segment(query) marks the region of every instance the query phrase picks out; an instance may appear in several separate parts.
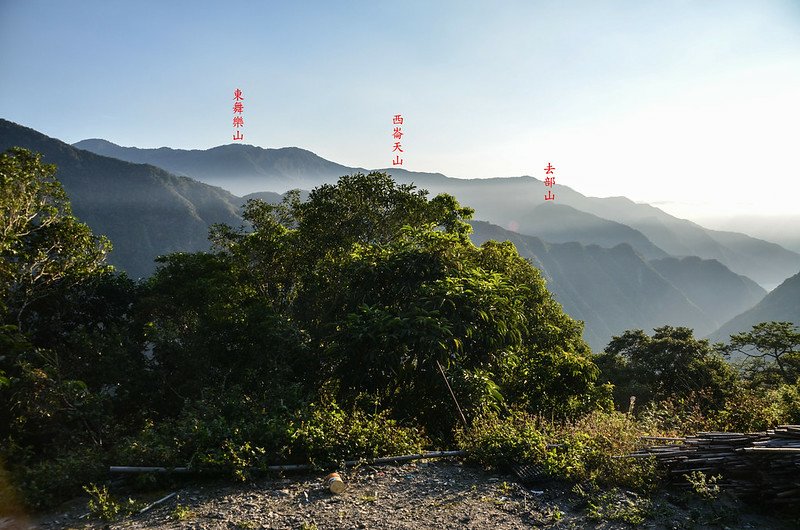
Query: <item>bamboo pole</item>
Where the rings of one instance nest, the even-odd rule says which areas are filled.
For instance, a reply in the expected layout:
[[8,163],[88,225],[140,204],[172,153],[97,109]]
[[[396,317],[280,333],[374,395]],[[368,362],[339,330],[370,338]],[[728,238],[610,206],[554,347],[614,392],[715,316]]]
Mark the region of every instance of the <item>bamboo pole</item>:
[[[448,451],[437,451],[425,452],[417,454],[383,457],[371,459],[351,460],[344,462],[344,466],[353,466],[362,463],[372,465],[376,465],[425,459],[465,456],[466,452],[461,450],[450,450]],[[119,474],[160,473],[173,473],[182,474],[199,472],[200,471],[186,467],[173,467],[175,468],[152,466],[109,466],[109,472]],[[263,468],[268,471],[302,471],[315,469],[313,466],[306,464],[288,464],[284,465],[273,465]],[[253,468],[257,470],[260,468]]]
[[454,402],[458,412],[465,427],[468,428],[469,426],[466,419],[464,414],[460,406],[452,389],[448,379],[441,364],[436,359],[436,363],[443,378],[445,382],[447,388]]
[[139,511],[138,513],[141,514],[166,501],[176,496],[178,492],[174,492],[148,505]]

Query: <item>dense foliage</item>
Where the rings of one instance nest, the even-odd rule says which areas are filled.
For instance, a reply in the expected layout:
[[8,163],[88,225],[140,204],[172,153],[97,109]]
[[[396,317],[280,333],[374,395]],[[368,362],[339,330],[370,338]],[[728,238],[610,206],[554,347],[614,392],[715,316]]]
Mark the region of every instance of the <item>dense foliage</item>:
[[[630,330],[612,340],[603,353],[594,357],[602,372],[600,380],[613,384],[616,406],[622,410],[635,408],[640,414],[645,428],[667,434],[677,434],[708,430],[757,431],[779,424],[800,423],[800,381],[796,363],[800,353],[797,327],[789,323],[770,322],[757,325],[749,332],[732,336],[729,344],[710,345],[708,341],[695,339],[691,329],[666,326],[655,329],[651,337],[640,330]],[[735,352],[744,353],[743,357],[726,361]]]
[[695,339],[690,328],[665,326],[655,329],[651,338],[641,330],[630,330],[612,340],[603,353],[596,357],[596,361],[610,381],[614,384],[614,393],[617,406],[624,409],[629,405],[629,399],[634,395],[640,407],[669,398],[685,398],[702,393],[705,397],[704,404],[706,408],[719,407],[732,390],[735,373],[719,353],[712,348],[708,341]]
[[[72,217],[61,188],[35,156],[16,150],[26,165],[5,170],[4,198],[19,195],[9,188],[24,172],[29,186],[39,187],[38,203],[28,207],[53,226],[70,226],[76,235],[51,266],[64,262],[62,276],[52,275],[41,303],[5,293],[3,315],[3,422],[4,456],[24,495],[43,504],[77,491],[82,482],[100,477],[106,463],[186,465],[224,469],[244,477],[249,470],[277,462],[326,462],[451,443],[461,418],[443,377],[448,378],[467,421],[512,405],[530,413],[566,418],[610,404],[608,389],[594,385],[598,372],[581,337],[581,325],[565,315],[546,289],[540,274],[507,243],[489,242],[477,248],[468,239],[471,211],[446,194],[429,199],[424,191],[395,183],[386,174],[352,175],[313,191],[306,202],[293,193],[279,206],[251,200],[243,210],[248,227],[215,226],[212,235],[214,252],[166,255],[152,278],[137,284],[102,267],[101,252],[108,248]],[[14,246],[23,232],[4,231],[3,271],[21,268],[40,260],[35,240],[22,258]],[[64,472],[58,481],[43,469],[60,465]],[[9,199],[8,209],[21,210]],[[18,318],[24,307],[29,318]]]
[[[800,421],[796,329],[787,324],[768,325],[734,338],[728,349],[693,338],[691,329],[662,327],[652,337],[637,329],[614,338],[603,354],[594,357],[581,337],[582,326],[564,313],[547,290],[542,275],[509,244],[489,241],[478,247],[469,241],[471,211],[446,194],[434,197],[381,173],[355,174],[313,190],[306,202],[292,192],[277,206],[251,200],[244,208],[245,227],[215,226],[211,233],[213,252],[173,254],[159,258],[155,275],[137,283],[103,264],[110,245],[74,218],[52,168],[25,150],[12,150],[0,158],[0,449],[0,509],[12,512],[16,503],[45,506],[87,489],[99,498],[108,492],[89,483],[103,481],[108,464],[180,466],[223,472],[242,479],[272,463],[310,463],[324,468],[345,460],[459,445],[484,464],[539,463],[548,474],[578,481],[615,484],[647,490],[655,477],[647,463],[631,467],[611,456],[633,449],[640,433],[681,432],[691,428],[761,428],[782,421]],[[736,369],[721,355],[743,349],[758,360]]]
[[0,155],[0,301],[1,307],[14,318],[18,326],[25,327],[27,316],[25,312],[32,304],[48,296],[55,287],[75,283],[103,270],[103,258],[111,246],[106,239],[93,236],[88,227],[77,220],[73,215],[65,192],[55,177],[56,166],[42,164],[40,156],[20,148],[14,148]]

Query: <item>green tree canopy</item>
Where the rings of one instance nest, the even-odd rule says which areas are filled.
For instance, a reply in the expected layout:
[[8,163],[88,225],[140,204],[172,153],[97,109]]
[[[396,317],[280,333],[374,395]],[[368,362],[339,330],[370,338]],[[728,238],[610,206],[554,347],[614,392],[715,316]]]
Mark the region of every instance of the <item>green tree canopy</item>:
[[631,396],[635,396],[637,404],[644,405],[652,401],[672,397],[688,397],[697,393],[708,393],[705,405],[720,404],[731,390],[736,374],[719,354],[711,347],[707,340],[695,339],[691,328],[664,326],[654,329],[653,335],[649,336],[642,330],[627,330],[620,336],[615,336],[603,352],[595,357],[596,361],[602,372],[602,378],[615,385],[614,394],[618,407],[626,407]]
[[[142,399],[151,389],[141,354],[141,341],[132,312],[137,288],[125,275],[116,275],[103,261],[111,246],[106,238],[94,236],[89,228],[73,216],[67,196],[55,177],[56,167],[43,164],[40,155],[15,147],[0,155],[0,459],[7,464],[12,475],[28,478],[46,470],[38,479],[22,478],[19,487],[37,503],[50,502],[65,494],[74,494],[84,480],[104,466],[99,456],[105,446],[142,412]],[[69,470],[60,466],[67,461]]]
[[797,326],[790,322],[763,322],[753,326],[750,331],[737,334],[731,336],[729,344],[721,347],[721,351],[728,355],[738,354],[749,358],[751,362],[745,363],[745,371],[751,379],[773,385],[782,383],[795,384],[800,376],[800,331]]
[[86,225],[78,221],[72,214],[68,199],[61,185],[55,178],[56,166],[43,164],[40,155],[21,148],[13,148],[0,155],[0,300],[8,300],[7,310],[11,312],[17,325],[23,326],[25,309],[33,302],[45,296],[54,285],[87,277],[105,266],[104,259],[111,246],[106,238],[94,236]]
[[251,225],[251,230],[217,226],[211,235],[216,247],[224,252],[243,289],[258,293],[308,335],[318,371],[314,376],[321,385],[335,386],[340,400],[354,400],[365,394],[381,400],[402,418],[425,416],[425,424],[446,431],[456,417],[436,363],[444,365],[467,409],[502,405],[503,399],[521,401],[533,411],[566,414],[596,406],[599,394],[593,386],[597,371],[581,338],[581,325],[568,317],[551,297],[538,270],[520,256],[511,243],[488,242],[478,249],[469,241],[471,209],[463,207],[449,194],[428,199],[426,191],[396,183],[383,172],[343,176],[337,184],[316,188],[304,203],[293,193],[277,206],[253,200],[246,205],[244,215]]
[[2,315],[29,323],[24,333],[0,320],[0,453],[34,498],[43,499],[41,493],[74,494],[81,481],[103,476],[111,460],[136,464],[193,465],[242,470],[254,465],[332,452],[332,442],[362,456],[397,447],[416,447],[424,432],[439,444],[449,443],[460,420],[442,375],[443,371],[469,421],[489,409],[513,408],[564,419],[608,404],[608,387],[596,385],[598,371],[581,336],[581,324],[568,317],[548,292],[541,274],[508,243],[488,242],[477,248],[469,239],[471,211],[447,194],[429,198],[426,191],[397,184],[383,173],[350,175],[313,191],[306,202],[293,192],[278,206],[251,200],[243,210],[248,227],[216,226],[212,232],[214,252],[179,253],[160,258],[157,272],[139,284],[104,267],[102,257],[108,246],[72,216],[64,192],[37,156],[17,150],[3,158],[2,296],[10,309]]

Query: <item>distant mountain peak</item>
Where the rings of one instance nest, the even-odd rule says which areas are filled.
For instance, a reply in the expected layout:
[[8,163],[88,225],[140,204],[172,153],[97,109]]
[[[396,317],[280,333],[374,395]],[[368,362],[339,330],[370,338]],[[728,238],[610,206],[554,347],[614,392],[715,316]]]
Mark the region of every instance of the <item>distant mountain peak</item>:
[[785,321],[800,325],[800,272],[790,277],[769,293],[756,305],[731,319],[708,337],[712,340],[725,342],[729,340],[730,335],[748,331],[755,325],[762,322],[777,321]]
[[[176,175],[154,165],[129,162],[80,149],[26,127],[0,119],[0,152],[12,146],[20,146],[42,154],[45,162],[57,164],[56,175],[70,198],[74,213],[96,233],[108,235],[114,246],[108,260],[134,277],[149,275],[155,268],[154,257],[172,252],[205,250],[209,247],[208,238],[209,226],[214,223],[240,224],[240,200],[224,189],[199,182],[188,177]],[[92,145],[109,147],[115,145],[100,139],[86,141]]]
[[[573,317],[587,321],[586,338],[598,349],[613,335],[634,327],[650,328],[665,324],[689,325],[702,335],[763,297],[765,291],[741,273],[782,280],[800,270],[800,256],[772,244],[736,233],[711,231],[623,197],[604,199],[587,197],[565,185],[556,185],[556,203],[544,203],[542,182],[530,176],[468,180],[395,168],[386,170],[400,183],[412,183],[431,192],[453,194],[462,204],[476,208],[476,217],[495,224],[473,222],[478,237],[511,241],[542,270],[558,299]],[[126,148],[98,138],[81,141],[74,147],[32,130],[0,119],[0,146],[20,145],[45,154],[45,160],[56,163],[77,215],[100,233],[108,234],[117,247],[112,256],[137,276],[152,270],[154,255],[207,248],[206,232],[211,222],[242,223],[238,208],[244,201],[221,189],[175,175],[183,174],[229,189],[241,177],[243,185],[258,186],[259,190],[300,188],[311,189],[325,182],[334,182],[342,175],[369,170],[339,165],[299,147],[269,149],[243,144],[229,144],[206,150],[146,149]],[[769,301],[800,300],[800,296],[782,286]],[[261,192],[248,197],[278,202],[280,194]]]
[[[637,203],[626,197],[596,198],[586,196],[564,184],[555,184],[555,203],[543,203],[544,189],[541,180],[528,175],[479,179],[458,179],[436,172],[416,172],[394,167],[383,169],[401,183],[411,183],[434,194],[445,192],[456,196],[461,203],[476,208],[476,217],[524,234],[538,236],[547,241],[564,242],[572,240],[598,244],[607,249],[625,241],[647,259],[674,256],[698,256],[704,259],[715,259],[734,272],[748,276],[764,286],[775,286],[800,268],[800,255],[773,244],[740,234],[708,230],[693,222],[677,218],[652,205]],[[272,149],[236,144],[195,151],[123,148],[107,142],[96,149],[99,154],[139,163],[147,163],[227,189],[239,195],[265,191],[281,193],[294,188],[310,190],[322,184],[336,182],[342,175],[369,170],[335,163],[299,147]]]

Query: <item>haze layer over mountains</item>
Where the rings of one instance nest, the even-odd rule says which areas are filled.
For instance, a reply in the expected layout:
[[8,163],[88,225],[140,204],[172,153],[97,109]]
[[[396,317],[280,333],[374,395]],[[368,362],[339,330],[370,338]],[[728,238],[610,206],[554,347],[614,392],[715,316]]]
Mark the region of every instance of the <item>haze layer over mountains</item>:
[[[449,178],[440,174],[386,169],[398,182],[411,183],[434,194],[449,193],[476,210],[473,239],[477,245],[489,239],[513,241],[520,252],[542,270],[555,297],[570,315],[585,322],[584,336],[595,351],[603,348],[612,336],[633,328],[649,329],[666,324],[692,326],[698,336],[710,335],[724,340],[724,334],[747,329],[747,323],[761,315],[773,315],[770,319],[800,321],[800,293],[794,279],[800,270],[800,255],[775,243],[734,232],[711,230],[623,197],[591,198],[558,183],[554,186],[555,202],[544,202],[542,181],[530,176],[468,180]],[[154,270],[153,257],[170,252],[206,250],[208,227],[214,223],[241,224],[240,207],[246,198],[258,197],[275,203],[288,188],[310,189],[324,183],[334,183],[341,175],[368,170],[336,164],[300,148],[267,149],[235,143],[206,150],[142,149],[118,146],[104,140],[84,140],[72,146],[11,122],[0,119],[0,151],[16,145],[43,153],[46,162],[58,164],[58,176],[72,200],[74,212],[96,232],[109,236],[115,246],[109,261],[135,277],[146,276]],[[766,297],[765,289],[782,284]]]

